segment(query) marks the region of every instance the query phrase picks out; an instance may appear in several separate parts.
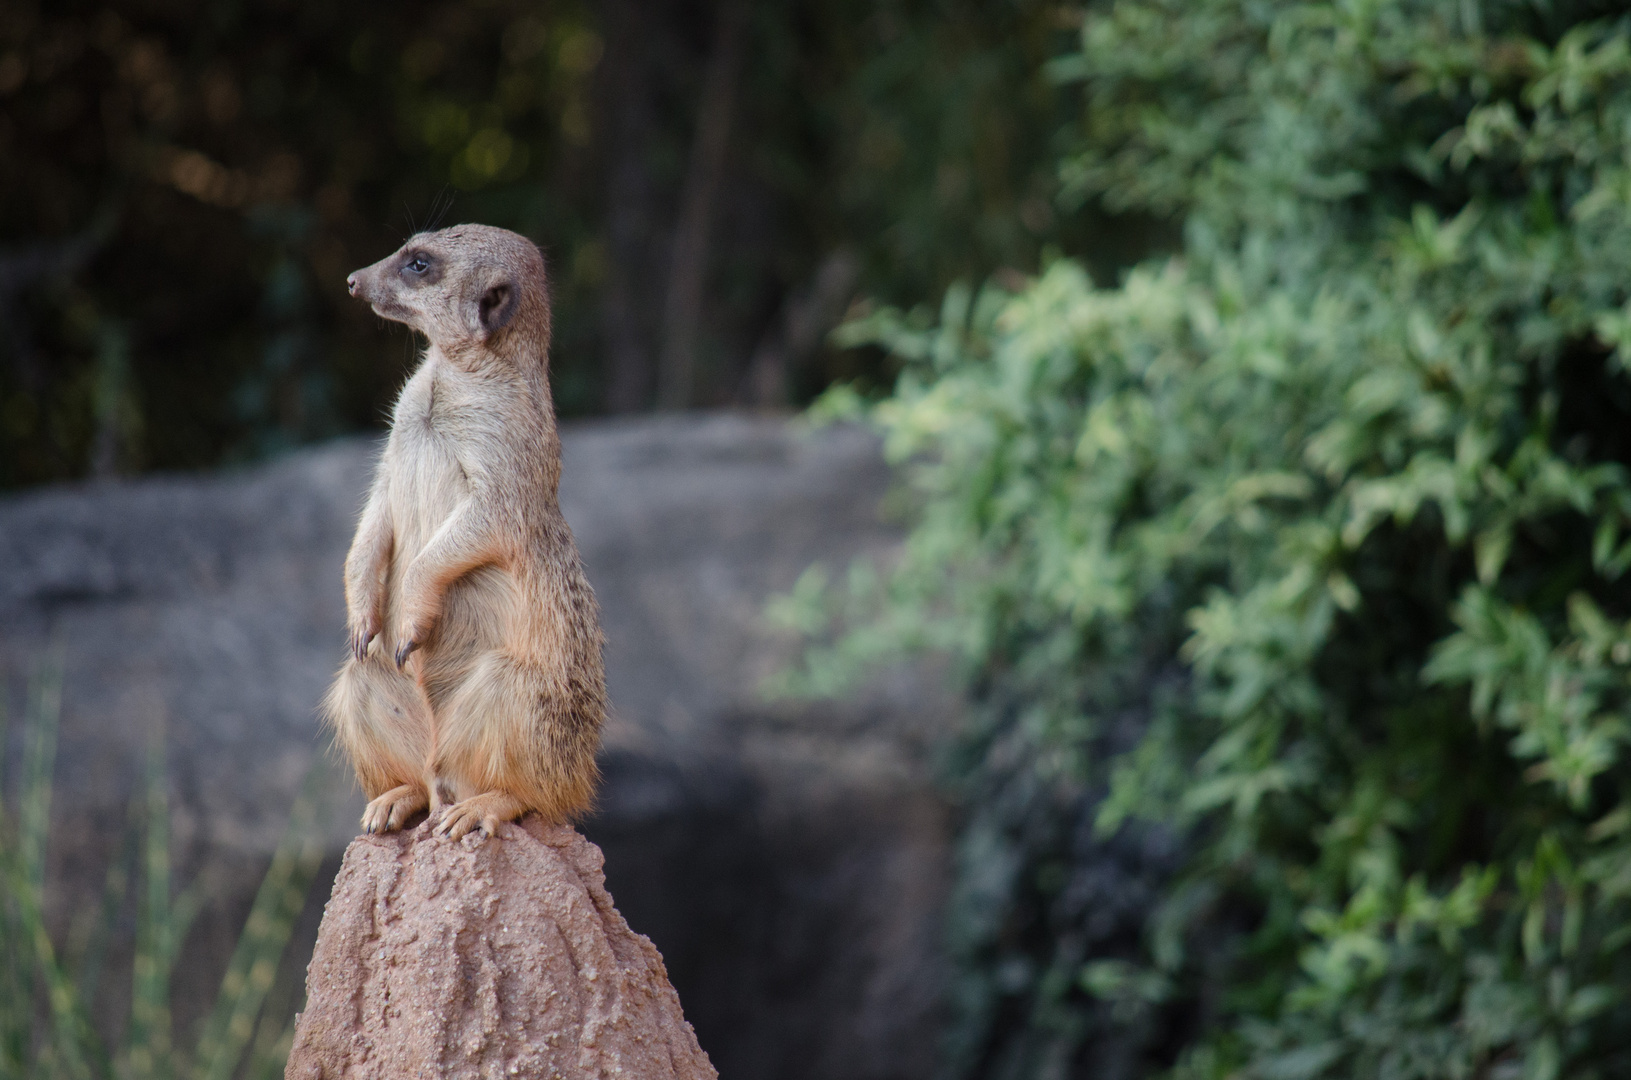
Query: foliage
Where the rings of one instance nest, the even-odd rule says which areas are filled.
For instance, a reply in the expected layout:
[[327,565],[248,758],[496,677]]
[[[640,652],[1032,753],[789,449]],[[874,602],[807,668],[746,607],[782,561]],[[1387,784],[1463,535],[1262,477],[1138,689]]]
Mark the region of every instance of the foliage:
[[[605,409],[616,340],[628,335],[636,364],[655,364],[673,236],[715,20],[742,6],[749,29],[707,257],[698,404],[743,401],[744,369],[800,312],[826,258],[848,251],[872,294],[905,297],[1005,265],[1027,265],[1064,226],[1050,208],[1059,95],[1037,71],[1070,30],[1044,0],[845,0],[841,3],[423,0],[378,7],[311,0],[98,4],[0,0],[0,486],[243,460],[380,422],[413,348],[344,294],[345,274],[386,254],[419,225],[474,219],[517,229],[545,245],[556,302],[554,368],[557,402],[568,415]],[[854,377],[878,364],[820,349],[791,359],[790,391],[808,398],[841,370]]]
[[427,2],[378,10],[321,3],[144,5],[8,3],[0,20],[0,227],[8,269],[0,294],[0,485],[82,474],[201,465],[250,457],[375,422],[409,355],[401,340],[385,341],[374,319],[350,306],[341,285],[347,272],[386,253],[435,209],[436,194],[454,182],[477,196],[464,210],[572,243],[578,235],[569,213],[549,219],[536,198],[523,207],[490,205],[523,168],[546,174],[573,145],[559,134],[562,115],[580,115],[598,44],[574,5],[555,5],[546,26],[521,3],[484,7]]
[[844,329],[845,340],[884,344],[908,365],[891,397],[867,409],[918,499],[904,559],[881,582],[859,569],[846,591],[809,577],[778,613],[819,638],[802,673],[804,689],[830,690],[880,656],[923,646],[960,658],[976,708],[946,762],[966,809],[951,937],[960,968],[951,1052],[962,1075],[1133,1075],[1171,1067],[1179,1077],[1609,1077],[1631,1070],[1631,726],[1631,472],[1631,383],[1631,21],[1608,5],[1402,0],[1124,0],[1088,10],[1079,47],[1049,68],[1087,95],[1060,172],[1074,197],[1181,219],[1182,255],[1146,262],[1110,288],[1064,259],[1018,290],[953,288],[935,318],[886,310]]
[[[802,51],[804,64],[829,69],[806,122],[828,144],[822,168],[807,171],[810,187],[799,195],[822,220],[821,243],[857,246],[867,259],[862,285],[872,297],[905,302],[960,278],[1033,263],[1042,240],[1060,241],[1062,224],[1052,205],[1059,186],[1052,167],[1053,137],[1065,116],[1066,97],[1041,71],[1042,64],[1067,41],[1073,24],[1051,5],[1012,0],[1005,3],[856,3],[829,6]],[[785,79],[785,67],[770,74]]]
[[[0,1078],[78,1080],[189,1077],[195,1080],[266,1080],[281,1075],[293,1034],[293,1020],[264,1008],[286,944],[322,857],[313,836],[314,801],[309,790],[294,807],[285,834],[259,890],[215,1002],[190,1055],[173,1046],[169,978],[202,897],[196,885],[171,895],[168,798],[162,747],[155,741],[149,753],[145,789],[135,805],[145,823],[144,836],[111,865],[97,910],[79,912],[68,950],[59,951],[47,930],[45,864],[61,687],[60,676],[48,671],[37,680],[25,724],[16,820],[0,819],[0,968]],[[118,1047],[111,1054],[98,1031],[96,1007],[109,948],[132,882],[140,881],[129,1015]]]

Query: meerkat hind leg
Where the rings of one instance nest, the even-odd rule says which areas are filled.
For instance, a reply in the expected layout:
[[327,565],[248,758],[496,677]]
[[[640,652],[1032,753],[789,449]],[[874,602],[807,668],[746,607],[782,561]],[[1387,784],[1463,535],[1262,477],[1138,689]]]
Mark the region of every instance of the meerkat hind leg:
[[451,805],[435,828],[435,832],[455,841],[478,827],[489,836],[496,835],[499,824],[519,818],[526,809],[520,801],[506,792],[494,790],[482,793]]
[[369,802],[362,817],[362,825],[368,833],[394,831],[401,828],[415,814],[427,808],[429,804],[428,794],[422,786],[413,784],[404,784],[391,789]]

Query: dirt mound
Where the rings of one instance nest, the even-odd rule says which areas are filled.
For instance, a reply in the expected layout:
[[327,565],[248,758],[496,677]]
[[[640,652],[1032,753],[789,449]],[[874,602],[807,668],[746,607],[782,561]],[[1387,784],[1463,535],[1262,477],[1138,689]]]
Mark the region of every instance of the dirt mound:
[[401,1077],[490,1078],[716,1078],[681,1009],[660,955],[648,939],[631,931],[604,887],[601,851],[568,827],[543,825],[530,815],[522,825],[506,825],[490,840],[475,833],[455,843],[431,835],[428,823],[403,833],[359,837],[349,845],[325,913],[308,976],[308,1003],[299,1020],[286,1074],[287,1080],[394,1080]]

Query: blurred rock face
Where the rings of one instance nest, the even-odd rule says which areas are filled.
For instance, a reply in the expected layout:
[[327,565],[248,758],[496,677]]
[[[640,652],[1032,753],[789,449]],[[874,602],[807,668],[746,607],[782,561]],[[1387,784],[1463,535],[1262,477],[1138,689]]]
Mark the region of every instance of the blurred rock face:
[[[939,987],[938,914],[947,876],[946,811],[929,786],[923,750],[953,706],[924,676],[904,674],[843,705],[766,705],[758,688],[795,646],[763,625],[763,602],[815,561],[839,570],[858,553],[887,555],[897,536],[877,516],[889,480],[872,437],[850,429],[801,434],[783,421],[724,415],[599,422],[566,428],[561,499],[602,606],[613,717],[607,731],[599,812],[582,829],[605,850],[608,887],[633,928],[656,941],[702,1045],[724,1077],[906,1077],[929,1073]],[[354,835],[362,801],[348,773],[328,758],[314,708],[342,655],[344,614],[339,573],[373,462],[373,442],[333,443],[244,472],[45,490],[0,501],[0,671],[11,717],[20,716],[26,680],[56,650],[62,658],[65,686],[48,889],[62,926],[93,901],[116,850],[149,739],[162,729],[168,751],[179,879],[202,881],[213,894],[175,977],[181,1025],[211,1001],[236,933],[307,770],[325,768],[323,830],[335,860]],[[308,909],[305,950],[330,881],[323,878]],[[298,947],[285,966],[296,977],[308,958]]]

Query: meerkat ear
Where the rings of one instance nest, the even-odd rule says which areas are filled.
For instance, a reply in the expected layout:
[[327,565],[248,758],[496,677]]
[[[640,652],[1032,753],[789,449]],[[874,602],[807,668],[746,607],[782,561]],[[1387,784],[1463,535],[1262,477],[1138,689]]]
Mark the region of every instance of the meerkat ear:
[[511,282],[502,279],[488,286],[478,301],[478,322],[484,334],[489,337],[505,327],[515,315],[519,305],[518,291]]

